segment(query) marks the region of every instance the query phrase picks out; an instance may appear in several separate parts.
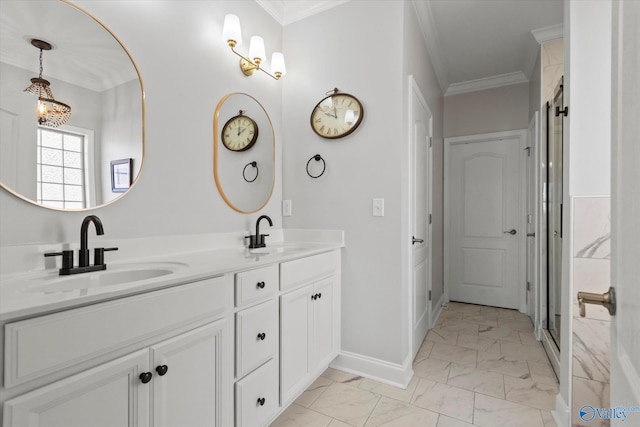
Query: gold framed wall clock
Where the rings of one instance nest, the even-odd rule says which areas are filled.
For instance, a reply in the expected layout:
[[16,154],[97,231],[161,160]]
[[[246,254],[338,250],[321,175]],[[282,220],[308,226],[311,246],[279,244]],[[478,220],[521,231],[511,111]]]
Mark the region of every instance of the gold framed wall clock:
[[245,151],[251,148],[256,143],[258,136],[258,124],[250,117],[245,115],[243,110],[239,110],[239,114],[229,119],[222,128],[221,137],[221,141],[226,148],[232,151]]
[[355,131],[363,120],[364,113],[364,109],[360,101],[355,96],[345,93],[339,93],[339,89],[335,88],[332,93],[321,100],[314,108],[311,114],[310,121],[311,127],[315,133],[321,137],[329,139],[335,139],[344,137]]

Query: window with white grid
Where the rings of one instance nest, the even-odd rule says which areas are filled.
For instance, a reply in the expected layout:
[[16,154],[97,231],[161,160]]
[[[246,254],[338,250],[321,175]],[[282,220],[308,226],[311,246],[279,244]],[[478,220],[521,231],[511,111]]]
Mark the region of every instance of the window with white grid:
[[68,208],[86,208],[85,173],[85,154],[86,144],[84,135],[39,126],[37,142],[37,196],[38,202],[51,207]]

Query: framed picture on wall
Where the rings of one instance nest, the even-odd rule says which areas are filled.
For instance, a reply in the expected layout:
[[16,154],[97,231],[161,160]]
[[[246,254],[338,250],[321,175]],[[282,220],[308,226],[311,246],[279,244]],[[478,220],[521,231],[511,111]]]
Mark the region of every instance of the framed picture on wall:
[[111,176],[112,192],[116,193],[121,192],[125,192],[132,185],[132,171],[133,161],[132,157],[127,159],[115,160],[110,162],[111,172]]

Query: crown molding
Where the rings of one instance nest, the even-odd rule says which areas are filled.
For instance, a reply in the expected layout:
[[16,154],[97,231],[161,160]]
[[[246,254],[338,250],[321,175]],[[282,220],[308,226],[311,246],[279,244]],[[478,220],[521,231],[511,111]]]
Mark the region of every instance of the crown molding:
[[306,0],[287,1],[281,0],[256,0],[256,2],[272,16],[280,25],[285,26],[292,23],[340,5],[351,0],[314,0],[316,1]]
[[539,44],[541,44],[558,39],[563,38],[563,24],[558,24],[551,26],[533,30],[531,32],[534,37]]
[[256,0],[256,3],[259,5],[281,25],[283,25],[285,13],[285,3],[281,0],[268,0],[270,1],[262,0]]
[[446,91],[445,96],[449,96],[464,93],[500,87],[523,83],[527,83],[529,80],[525,74],[521,71],[518,71],[484,78],[451,84]]
[[428,54],[432,64],[440,87],[443,94],[448,90],[449,84],[447,77],[446,66],[444,62],[442,54],[440,52],[440,44],[432,14],[430,5],[430,1],[420,1],[412,0],[411,2],[414,8],[418,21],[427,49]]

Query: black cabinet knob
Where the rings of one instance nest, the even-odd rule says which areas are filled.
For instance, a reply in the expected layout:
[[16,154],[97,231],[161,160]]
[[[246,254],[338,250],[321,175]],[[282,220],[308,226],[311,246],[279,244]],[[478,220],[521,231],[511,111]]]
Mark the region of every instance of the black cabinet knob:
[[317,294],[319,299],[320,297],[321,299],[322,294],[320,293]]
[[157,372],[159,376],[163,376],[167,373],[168,369],[168,366],[166,365],[160,365],[156,367],[156,372]]
[[317,294],[315,294],[311,296],[312,301],[313,300],[316,300],[317,298]]
[[257,404],[260,406],[264,406],[264,405],[266,401],[266,400],[263,396],[262,398],[258,398],[257,400]]
[[261,289],[265,288],[265,283],[263,280],[262,282],[258,282],[257,284],[257,288]]
[[150,372],[144,372],[140,374],[139,378],[143,384],[149,383],[151,381],[153,374]]
[[258,340],[265,340],[266,336],[266,333],[262,332],[264,333],[259,333],[257,336]]

